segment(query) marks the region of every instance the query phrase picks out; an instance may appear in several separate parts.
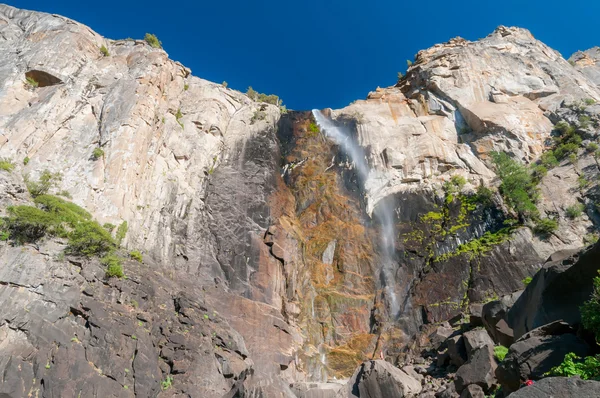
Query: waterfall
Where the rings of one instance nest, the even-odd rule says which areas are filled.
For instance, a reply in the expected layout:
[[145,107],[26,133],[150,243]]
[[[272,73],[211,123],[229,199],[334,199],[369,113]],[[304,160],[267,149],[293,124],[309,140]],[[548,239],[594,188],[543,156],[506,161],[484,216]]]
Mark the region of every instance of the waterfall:
[[[394,261],[395,249],[395,234],[393,209],[385,199],[381,199],[377,204],[373,212],[380,225],[381,246],[383,254],[382,259],[383,260],[379,270],[380,274],[380,279],[388,300],[390,318],[395,320],[399,312],[399,306],[397,296],[395,290],[395,265]],[[317,123],[326,136],[339,145],[344,153],[352,159],[360,181],[364,184],[371,174],[373,177],[378,171],[370,169],[363,148],[354,141],[350,132],[342,126],[338,126],[318,110],[313,110],[312,112]]]

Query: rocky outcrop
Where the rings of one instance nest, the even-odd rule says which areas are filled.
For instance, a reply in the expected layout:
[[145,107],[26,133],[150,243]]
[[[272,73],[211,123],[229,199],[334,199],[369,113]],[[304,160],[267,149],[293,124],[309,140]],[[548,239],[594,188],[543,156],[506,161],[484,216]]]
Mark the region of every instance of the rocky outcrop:
[[600,382],[594,381],[585,381],[575,377],[568,378],[558,377],[552,377],[541,380],[530,386],[524,388],[510,395],[511,398],[545,398],[549,397],[558,398],[569,398],[573,397],[584,398],[596,398],[600,393]]
[[457,392],[461,392],[470,385],[475,384],[482,388],[485,392],[489,392],[496,383],[495,373],[497,365],[493,355],[493,346],[486,345],[479,348],[472,352],[468,362],[461,366],[456,373],[456,379],[455,383]]
[[421,390],[421,384],[405,372],[384,361],[378,360],[364,363],[356,371],[344,389],[342,389],[338,396],[339,398],[364,397],[380,398],[389,397],[396,397],[400,398],[418,395]]
[[568,324],[561,322],[556,322],[544,326],[527,333],[510,346],[509,352],[496,371],[496,376],[505,392],[510,392],[518,390],[522,381],[531,379],[536,380],[542,378],[544,374],[562,362],[566,354],[572,352],[581,357],[591,354],[590,349],[586,342],[579,338]]
[[523,291],[518,291],[508,295],[504,296],[499,300],[493,301],[484,305],[482,311],[482,321],[486,329],[495,342],[508,348],[514,341],[514,333],[512,329],[508,324],[506,319],[508,310],[511,308]]
[[563,252],[554,254],[533,279],[508,312],[507,317],[508,323],[512,328],[517,339],[532,330],[555,321],[561,320],[573,325],[577,325],[581,322],[579,308],[590,296],[593,289],[593,278],[597,276],[600,266],[598,259],[600,255],[600,245],[596,245],[583,252]]

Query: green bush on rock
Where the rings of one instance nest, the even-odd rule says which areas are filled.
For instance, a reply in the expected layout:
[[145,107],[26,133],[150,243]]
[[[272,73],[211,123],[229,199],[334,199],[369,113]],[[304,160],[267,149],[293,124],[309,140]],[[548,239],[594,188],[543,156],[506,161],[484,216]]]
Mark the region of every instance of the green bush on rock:
[[106,266],[106,277],[109,278],[113,277],[122,278],[124,275],[122,267],[121,260],[119,257],[113,254],[108,254],[101,259],[101,263]]
[[503,361],[506,356],[508,352],[508,348],[504,346],[495,346],[494,349],[494,355],[500,362]]
[[499,189],[507,204],[522,217],[537,217],[538,211],[535,204],[539,197],[539,191],[536,183],[531,173],[526,166],[510,158],[506,153],[500,152],[492,152],[491,157],[496,169],[496,172],[501,181]]

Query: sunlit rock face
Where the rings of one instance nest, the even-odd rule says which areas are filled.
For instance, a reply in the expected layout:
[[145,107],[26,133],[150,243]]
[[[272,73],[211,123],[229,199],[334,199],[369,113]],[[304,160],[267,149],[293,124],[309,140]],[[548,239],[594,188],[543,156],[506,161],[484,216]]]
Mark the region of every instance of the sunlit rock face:
[[[522,29],[501,27],[477,43],[456,39],[420,52],[404,78],[393,87],[381,88],[342,109],[322,112],[364,152],[368,173],[359,173],[351,156],[319,129],[311,112],[281,112],[277,106],[254,101],[244,94],[193,76],[190,70],[141,40],[108,40],[69,18],[0,6],[0,157],[13,159],[15,171],[0,171],[0,211],[4,216],[9,205],[32,204],[22,175],[35,179],[45,169],[62,173],[62,182],[52,193],[64,191],[102,223],[129,224],[123,250],[142,250],[145,263],[125,262],[126,280],[106,280],[97,259],[60,258],[65,242],[55,238],[24,247],[0,242],[0,336],[15,344],[0,346],[0,369],[9,378],[7,393],[19,396],[38,390],[49,396],[60,391],[147,396],[163,391],[160,382],[173,377],[170,393],[194,396],[294,396],[289,384],[350,377],[363,360],[381,356],[397,360],[423,325],[461,318],[471,303],[481,303],[519,289],[553,251],[581,247],[600,219],[595,203],[600,202],[597,162],[592,151],[581,150],[575,160],[563,161],[540,180],[540,215],[558,219],[559,229],[542,239],[525,226],[507,230],[505,220],[514,218],[497,192],[486,201],[475,201],[474,191],[481,183],[494,191],[499,184],[489,154],[500,150],[527,164],[538,159],[551,143],[553,125],[562,119],[574,124],[590,119],[580,130],[586,144],[598,139],[598,49],[575,54],[570,63]],[[384,249],[378,208],[390,208],[395,243],[391,254]],[[454,176],[464,176],[466,184],[450,194],[442,188]],[[568,218],[566,208],[578,203],[585,205],[583,215]]]

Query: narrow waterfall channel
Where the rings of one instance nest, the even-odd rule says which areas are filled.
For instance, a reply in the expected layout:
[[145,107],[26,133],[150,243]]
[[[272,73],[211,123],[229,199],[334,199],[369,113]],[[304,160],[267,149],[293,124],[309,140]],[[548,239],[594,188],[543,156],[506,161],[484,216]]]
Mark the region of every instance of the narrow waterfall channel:
[[[395,319],[398,317],[400,308],[395,290],[395,265],[394,261],[395,253],[395,243],[394,210],[385,200],[381,200],[376,206],[373,212],[380,225],[380,231],[382,254],[382,262],[379,266],[380,280],[382,287],[385,291],[388,303],[388,310],[391,319]],[[313,110],[312,112],[317,123],[326,136],[340,146],[345,154],[351,158],[357,171],[360,182],[364,185],[371,174],[381,172],[370,169],[363,149],[353,138],[349,131],[342,126],[338,126],[331,120],[318,110]]]

